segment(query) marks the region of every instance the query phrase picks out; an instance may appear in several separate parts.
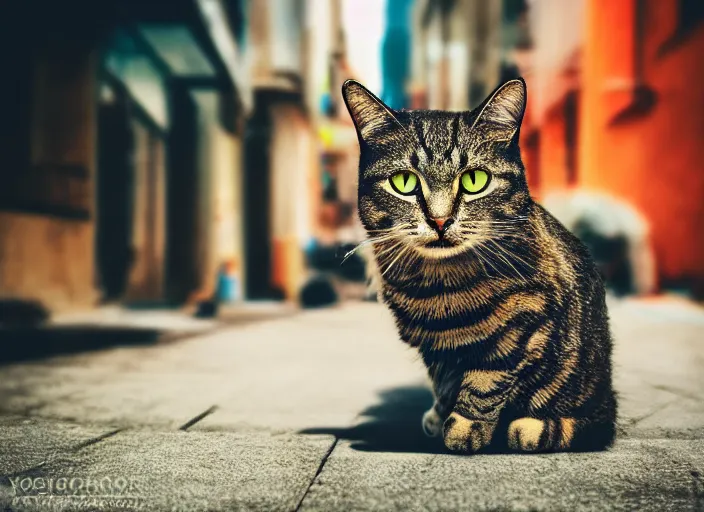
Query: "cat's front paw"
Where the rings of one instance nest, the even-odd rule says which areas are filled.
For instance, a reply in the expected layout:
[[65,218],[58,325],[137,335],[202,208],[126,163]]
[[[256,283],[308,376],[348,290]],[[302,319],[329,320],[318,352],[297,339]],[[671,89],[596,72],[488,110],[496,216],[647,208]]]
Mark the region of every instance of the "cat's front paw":
[[489,445],[495,427],[495,423],[477,420],[471,420],[466,418],[455,412],[453,412],[445,421],[443,427],[443,435],[445,446],[452,451],[464,453],[472,453],[477,452]]
[[508,429],[508,444],[509,448],[519,451],[530,452],[541,450],[547,448],[543,433],[547,425],[545,421],[539,419],[528,417],[524,417],[511,422]]
[[[523,417],[511,422],[508,429],[508,447],[514,450],[526,452],[553,450],[570,450],[573,446],[575,433],[579,430],[584,428],[584,422],[580,422],[574,418],[566,417],[555,419],[540,419],[529,417]],[[590,438],[594,440],[601,439],[593,447],[602,449],[608,446],[614,436],[608,434],[609,423],[605,426],[595,425]],[[606,428],[607,435],[599,437],[600,429]]]
[[436,412],[435,407],[430,407],[432,408],[425,412],[422,418],[422,427],[425,434],[429,437],[437,437],[442,431],[442,420],[438,413]]

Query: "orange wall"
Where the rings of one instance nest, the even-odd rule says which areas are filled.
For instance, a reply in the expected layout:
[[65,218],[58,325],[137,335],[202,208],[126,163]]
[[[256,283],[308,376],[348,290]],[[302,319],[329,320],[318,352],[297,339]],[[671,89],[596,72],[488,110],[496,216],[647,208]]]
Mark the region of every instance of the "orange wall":
[[91,222],[56,219],[43,216],[0,211],[0,297],[37,301],[52,311],[56,312],[93,307],[99,297],[93,285],[93,227]]
[[623,38],[634,37],[637,32],[627,25],[634,22],[634,0],[591,0],[587,5],[583,63],[579,161],[581,185],[613,193],[628,201],[644,214],[651,224],[659,276],[663,282],[686,279],[704,280],[704,69],[701,64],[704,53],[704,27],[701,23],[690,36],[664,50],[663,45],[675,34],[677,1],[645,0],[642,51],[643,59],[642,82],[654,92],[656,99],[651,108],[641,109],[627,119],[614,123],[613,118],[633,97],[631,84],[639,82],[633,56],[633,45]]
[[536,131],[527,136],[521,135],[521,139],[520,143],[522,158],[525,167],[526,177],[529,189],[533,197],[538,197],[540,192],[539,187],[541,177],[540,172],[540,132]]
[[540,159],[540,186],[539,193],[543,195],[557,189],[564,189],[567,185],[566,153],[565,136],[565,121],[561,102],[544,115],[541,128]]
[[[94,221],[70,220],[39,215],[2,211],[0,215],[0,296],[39,301],[51,311],[58,311],[93,307],[99,297],[94,285]],[[83,166],[93,173],[94,163],[95,101],[95,56],[89,49],[82,53],[65,51],[56,45],[45,54],[39,54],[35,64],[35,78],[33,86],[33,113],[31,123],[31,164],[66,164]],[[20,167],[10,172],[24,172]]]

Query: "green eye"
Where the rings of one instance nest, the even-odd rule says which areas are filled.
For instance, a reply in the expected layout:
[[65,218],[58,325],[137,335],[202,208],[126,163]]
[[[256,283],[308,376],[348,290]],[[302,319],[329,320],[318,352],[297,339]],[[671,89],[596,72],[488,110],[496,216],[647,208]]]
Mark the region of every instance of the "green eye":
[[401,172],[394,175],[390,178],[390,182],[393,188],[399,193],[405,195],[410,195],[414,193],[417,187],[418,181],[417,176],[413,173],[407,171]]
[[462,174],[461,179],[461,184],[464,192],[468,194],[476,194],[485,190],[489,183],[490,179],[490,175],[486,171],[480,170],[471,170]]

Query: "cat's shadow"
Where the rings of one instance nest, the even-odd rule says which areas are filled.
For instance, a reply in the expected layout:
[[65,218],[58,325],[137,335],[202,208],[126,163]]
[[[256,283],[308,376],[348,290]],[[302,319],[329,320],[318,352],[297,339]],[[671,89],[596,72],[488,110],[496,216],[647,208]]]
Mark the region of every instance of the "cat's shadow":
[[380,402],[365,409],[360,413],[361,420],[355,425],[348,428],[318,427],[301,430],[301,434],[322,434],[333,435],[340,439],[351,441],[351,448],[362,451],[388,452],[447,453],[440,438],[430,438],[425,435],[421,426],[422,415],[433,404],[433,398],[429,389],[421,386],[408,386],[388,389],[379,393]]

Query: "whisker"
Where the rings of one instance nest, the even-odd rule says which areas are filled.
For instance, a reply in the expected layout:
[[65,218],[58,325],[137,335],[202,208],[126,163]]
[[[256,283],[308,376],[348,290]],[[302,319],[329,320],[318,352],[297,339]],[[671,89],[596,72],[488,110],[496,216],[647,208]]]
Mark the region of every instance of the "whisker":
[[473,223],[482,223],[503,224],[516,224],[520,222],[520,219],[504,220],[480,219],[468,219],[459,221],[460,224]]
[[488,232],[496,233],[513,234],[521,234],[518,229],[512,229],[505,227],[498,227],[476,226],[471,227],[468,226],[459,228],[463,231]]
[[[506,279],[508,279],[508,277],[501,272],[493,263],[490,258],[486,258],[486,255],[484,255],[486,259],[486,263],[488,263],[494,271],[495,271],[502,277]],[[479,253],[483,254],[484,253],[480,250],[480,245],[478,245],[474,247]],[[494,254],[493,253],[489,247],[485,246],[481,246],[482,247],[487,250],[488,250],[490,254]]]
[[396,231],[407,228],[412,227],[412,224],[407,222],[401,224],[390,227],[391,228],[386,228],[374,230],[367,230],[368,233],[376,233],[378,232],[383,233],[387,233]]
[[461,227],[481,227],[483,228],[488,226],[491,227],[505,228],[514,229],[523,229],[525,225],[518,223],[510,223],[476,222],[466,222],[457,224]]
[[478,261],[482,267],[483,271],[487,278],[490,277],[483,260],[482,256],[480,252],[475,250],[479,248],[477,247],[472,247],[472,251],[474,252],[476,256]]
[[380,258],[391,252],[400,246],[403,243],[399,240],[384,249],[383,249],[377,253],[377,257]]
[[413,226],[409,223],[405,223],[394,227],[382,230],[374,230],[383,234],[376,236],[372,236],[361,242],[356,246],[345,254],[340,264],[341,265],[343,264],[362,247],[371,244],[379,243],[397,238],[404,234],[407,230]]
[[[519,277],[527,283],[528,281],[513,264],[510,260],[509,260],[502,254],[498,252],[495,252],[495,254],[510,266],[516,273]],[[498,248],[496,249],[502,250],[502,247],[496,243],[493,239],[489,239],[488,242],[492,243]]]
[[481,219],[468,219],[459,221],[460,224],[473,223],[480,223],[503,224],[518,224],[523,221],[527,220],[527,217],[515,217],[514,219],[508,220]]
[[491,241],[506,254],[511,257],[515,258],[525,265],[527,267],[531,269],[535,270],[535,266],[524,259],[519,255],[505,247],[500,244],[494,240]]
[[412,246],[408,245],[406,247],[402,249],[393,261],[387,266],[386,270],[382,273],[382,277],[387,273],[398,260],[412,248]]
[[344,264],[347,260],[361,248],[369,244],[373,244],[373,243],[378,240],[374,239],[368,239],[363,241],[356,246],[345,254],[340,264],[340,265]]

